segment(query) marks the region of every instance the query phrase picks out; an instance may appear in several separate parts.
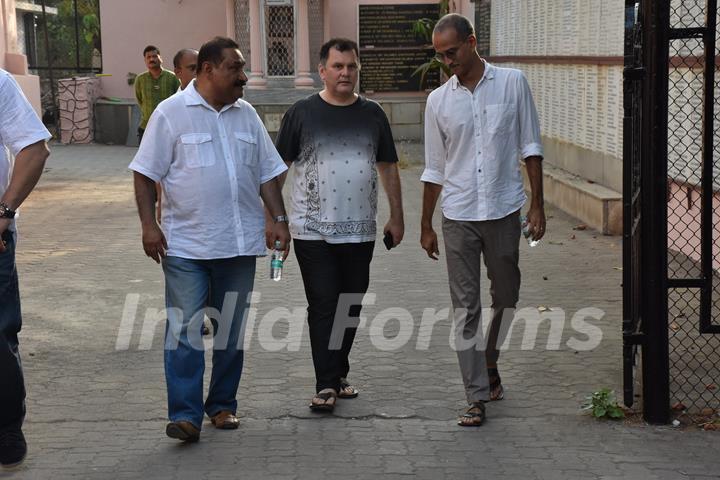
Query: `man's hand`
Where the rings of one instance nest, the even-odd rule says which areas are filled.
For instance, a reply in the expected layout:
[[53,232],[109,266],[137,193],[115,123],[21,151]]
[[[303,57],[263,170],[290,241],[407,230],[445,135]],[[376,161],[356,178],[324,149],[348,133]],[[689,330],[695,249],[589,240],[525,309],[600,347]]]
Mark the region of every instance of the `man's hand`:
[[421,228],[421,236],[420,240],[421,246],[426,252],[429,258],[434,260],[438,260],[439,251],[437,235],[432,227]]
[[165,258],[167,249],[167,242],[162,231],[157,223],[142,227],[142,241],[144,250],[147,256],[156,261],[156,263],[160,263],[161,259]]
[[543,207],[536,207],[531,205],[531,206],[527,214],[527,221],[530,226],[530,231],[532,239],[536,241],[541,239],[544,236],[546,227],[546,219]]
[[266,221],[266,245],[268,249],[274,249],[275,241],[279,241],[284,248],[283,261],[286,259],[290,251],[291,238],[287,222],[279,222],[270,224]]
[[391,234],[393,241],[393,247],[398,246],[401,242],[403,238],[404,234],[404,223],[403,219],[396,219],[391,216],[391,217],[386,224],[383,230],[383,234],[388,232]]
[[[0,219],[0,235],[1,235],[8,229],[10,224],[12,220],[7,218],[4,218]],[[4,241],[0,241],[0,253],[4,253],[6,251],[6,247]]]

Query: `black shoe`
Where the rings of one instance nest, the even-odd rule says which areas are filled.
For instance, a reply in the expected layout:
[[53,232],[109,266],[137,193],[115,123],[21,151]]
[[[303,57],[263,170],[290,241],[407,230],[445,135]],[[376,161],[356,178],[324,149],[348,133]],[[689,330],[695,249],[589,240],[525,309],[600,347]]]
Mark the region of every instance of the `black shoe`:
[[0,431],[0,464],[6,468],[10,468],[19,465],[25,458],[27,451],[27,445],[24,436],[20,427],[16,427]]

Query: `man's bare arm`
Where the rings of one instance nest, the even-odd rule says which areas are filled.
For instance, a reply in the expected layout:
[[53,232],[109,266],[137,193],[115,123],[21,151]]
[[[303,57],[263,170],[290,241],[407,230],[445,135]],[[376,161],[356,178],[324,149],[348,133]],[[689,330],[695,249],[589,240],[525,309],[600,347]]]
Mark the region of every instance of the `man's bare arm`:
[[[43,171],[45,162],[49,155],[49,151],[45,141],[39,141],[23,149],[16,155],[15,162],[11,179],[7,189],[0,199],[11,210],[15,210],[21,205],[31,192],[37,183]],[[10,219],[0,219],[0,233],[4,232],[9,226],[12,220]],[[5,248],[0,241],[0,252],[4,252]]]
[[393,239],[393,245],[396,246],[400,243],[404,235],[404,219],[400,178],[398,168],[396,162],[376,162],[377,169],[389,203],[390,217],[384,228],[383,232],[390,232]]
[[533,240],[539,240],[544,236],[546,228],[546,219],[544,211],[543,177],[542,168],[542,157],[537,156],[533,156],[525,159],[526,168],[531,189],[531,201],[527,216],[530,227]]
[[426,251],[429,258],[436,260],[439,253],[439,249],[437,235],[432,226],[432,220],[438,199],[442,190],[442,186],[434,183],[424,182],[423,195],[422,215],[421,220],[421,247]]
[[157,222],[155,214],[156,192],[156,185],[155,181],[137,172],[134,172],[134,184],[136,201],[142,229],[142,241],[144,250],[147,256],[160,263],[161,258],[164,258],[168,247],[165,237]]

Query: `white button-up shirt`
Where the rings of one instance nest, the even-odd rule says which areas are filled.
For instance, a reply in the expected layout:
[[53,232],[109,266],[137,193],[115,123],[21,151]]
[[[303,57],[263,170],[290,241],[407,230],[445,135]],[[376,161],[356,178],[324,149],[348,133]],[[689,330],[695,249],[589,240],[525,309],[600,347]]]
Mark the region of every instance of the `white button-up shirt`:
[[[13,77],[4,70],[0,69],[0,197],[4,194],[8,186],[13,164],[13,157],[27,147],[41,141],[45,141],[51,138],[50,134],[41,121]],[[15,232],[15,225],[13,221],[8,229]]]
[[472,92],[463,86],[455,75],[428,96],[425,114],[425,168],[421,181],[442,185],[441,209],[446,218],[463,221],[482,221],[502,218],[521,208],[526,200],[520,168],[520,159],[543,155],[538,117],[529,86],[523,73],[517,69],[499,68],[485,62],[484,76]]
[[161,184],[163,188],[162,228],[168,243],[168,255],[192,259],[211,259],[261,255],[265,254],[264,211],[259,195],[260,185],[274,178],[287,170],[254,108],[241,99],[216,111],[198,93],[193,82],[184,90],[163,101],[152,114],[139,149],[129,168]]

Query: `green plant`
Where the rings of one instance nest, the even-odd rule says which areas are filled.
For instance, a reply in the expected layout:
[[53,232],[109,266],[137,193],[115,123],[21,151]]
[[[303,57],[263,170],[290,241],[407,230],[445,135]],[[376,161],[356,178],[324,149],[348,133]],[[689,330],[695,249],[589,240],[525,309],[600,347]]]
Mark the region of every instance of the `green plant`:
[[621,407],[619,406],[615,397],[615,392],[606,387],[600,390],[587,397],[586,396],[587,402],[583,404],[582,409],[588,411],[594,417],[599,419],[603,418],[618,419],[624,418],[625,414]]
[[[427,75],[430,71],[437,70],[442,72],[449,77],[451,73],[449,67],[434,56],[431,60],[419,66],[412,74],[412,76],[420,75],[420,89],[422,89]],[[421,18],[414,22],[412,29],[416,36],[421,37],[427,44],[431,44],[432,32],[438,20],[427,18]],[[439,0],[438,4],[439,18],[450,12],[450,0]]]

